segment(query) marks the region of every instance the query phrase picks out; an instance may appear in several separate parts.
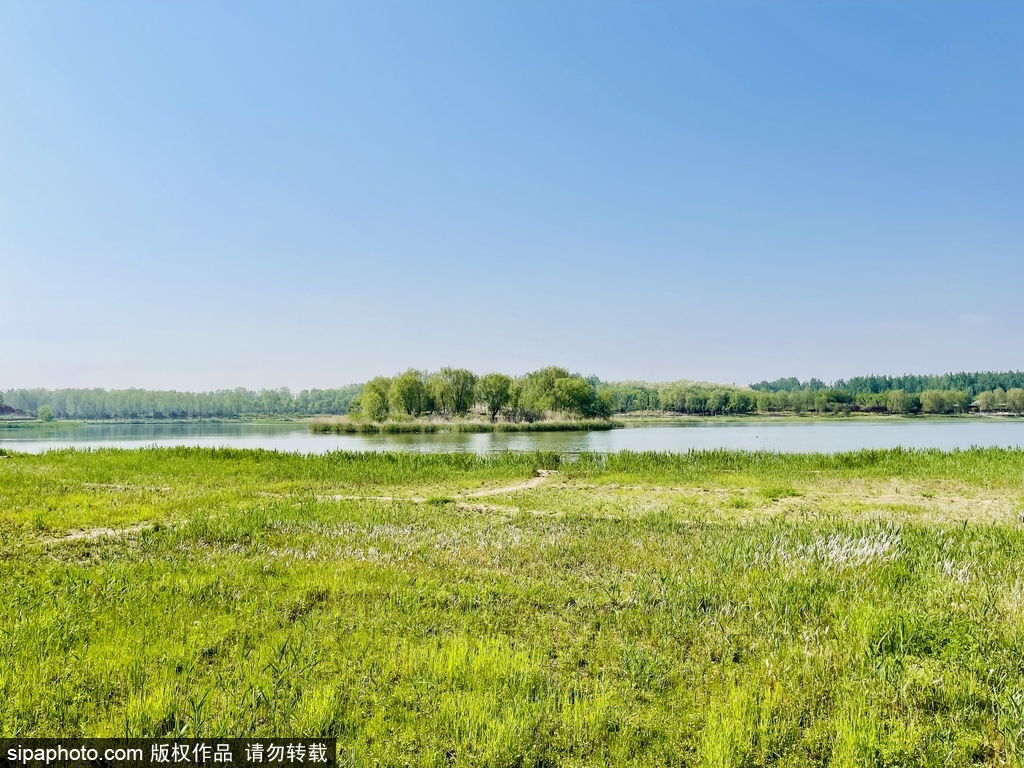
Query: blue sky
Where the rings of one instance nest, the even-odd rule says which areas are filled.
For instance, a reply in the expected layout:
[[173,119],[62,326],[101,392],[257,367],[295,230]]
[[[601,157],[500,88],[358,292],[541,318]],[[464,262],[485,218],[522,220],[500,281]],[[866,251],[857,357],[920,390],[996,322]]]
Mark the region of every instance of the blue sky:
[[861,374],[1024,368],[1019,297],[1024,269],[1024,5],[1018,3],[305,2],[8,2],[0,10],[0,386],[331,387],[405,369],[454,365],[521,373],[553,362],[608,379],[701,379],[743,383],[786,375],[831,379]]

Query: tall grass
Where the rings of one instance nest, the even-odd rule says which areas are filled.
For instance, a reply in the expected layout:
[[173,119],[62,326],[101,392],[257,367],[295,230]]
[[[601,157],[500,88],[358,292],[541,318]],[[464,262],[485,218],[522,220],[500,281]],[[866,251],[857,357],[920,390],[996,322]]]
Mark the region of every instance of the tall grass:
[[311,421],[310,431],[319,434],[335,433],[340,434],[417,434],[454,433],[530,432],[610,430],[616,426],[614,422],[606,420],[549,421],[527,422],[441,421],[420,421],[358,422],[347,420],[322,420]]
[[[925,524],[896,510],[870,520],[847,517],[850,506],[896,490],[929,504],[1010,505],[1024,501],[1024,456],[1021,451],[886,451],[827,456],[731,453],[585,455],[570,463],[548,454],[334,454],[307,456],[261,451],[178,448],[9,455],[0,464],[0,732],[10,736],[331,735],[339,739],[343,764],[512,766],[1018,765],[1024,748],[1024,578],[1024,528],[1013,519],[1001,524]],[[486,505],[417,502],[415,498],[456,498],[467,488],[516,484],[543,468],[559,470],[547,483]],[[742,496],[756,509],[784,505],[794,492],[808,514],[795,517],[738,517],[728,500]],[[62,540],[71,528],[125,523],[147,520],[155,527],[91,540]]]
[[791,454],[763,451],[697,450],[681,453],[626,451],[614,454],[584,453],[566,470],[576,476],[603,476],[622,475],[638,479],[661,480],[712,478],[727,472],[752,473],[762,477],[810,477],[823,474],[837,476],[931,478],[956,477],[975,483],[1020,484],[1024,478],[1024,449],[974,448],[964,450],[912,449],[867,449],[845,453]]

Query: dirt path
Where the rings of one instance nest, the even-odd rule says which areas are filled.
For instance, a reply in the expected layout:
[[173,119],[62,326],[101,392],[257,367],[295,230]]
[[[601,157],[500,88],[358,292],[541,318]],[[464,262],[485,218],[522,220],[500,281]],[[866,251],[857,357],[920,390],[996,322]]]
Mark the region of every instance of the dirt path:
[[108,528],[104,527],[80,530],[76,530],[62,536],[45,539],[45,543],[57,543],[90,540],[111,537],[118,537],[138,533],[155,528],[157,524],[146,522],[120,528]]
[[536,488],[553,475],[556,474],[555,470],[537,470],[537,476],[524,483],[510,486],[489,489],[463,494],[463,498],[477,498],[498,495]]
[[[464,500],[505,494],[535,488],[547,481],[552,476],[558,473],[554,470],[537,470],[537,475],[524,483],[455,495],[456,504],[461,508],[482,511],[486,510],[506,512],[515,511],[517,508],[477,504],[473,504]],[[63,536],[44,539],[46,544],[94,540],[104,538],[125,536],[156,528],[157,523],[147,522],[119,528],[102,527],[73,531]],[[317,497],[322,500],[350,500],[405,501],[417,504],[427,503],[428,498],[416,496],[412,497],[340,495]]]
[[[537,470],[537,475],[526,482],[513,485],[487,489],[467,493],[455,494],[454,499],[473,499],[504,494],[536,488],[558,472],[554,470]],[[321,500],[365,500],[388,501],[405,501],[418,504],[425,503],[429,500],[425,497],[368,496],[335,494],[335,495],[317,497]]]

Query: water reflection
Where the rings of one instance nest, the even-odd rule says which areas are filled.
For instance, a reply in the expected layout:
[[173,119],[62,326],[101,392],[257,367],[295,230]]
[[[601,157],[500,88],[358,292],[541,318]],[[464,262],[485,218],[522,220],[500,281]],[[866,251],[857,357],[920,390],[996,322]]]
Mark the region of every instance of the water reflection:
[[945,450],[975,446],[1024,447],[1024,419],[972,419],[898,420],[878,422],[789,421],[695,422],[679,425],[650,426],[591,432],[461,434],[457,433],[385,435],[312,435],[304,424],[193,423],[100,424],[36,429],[0,429],[0,447],[10,450],[36,452],[62,448],[137,448],[151,445],[168,446],[180,445],[255,448],[306,453],[322,453],[334,450],[448,452],[459,451],[483,454],[502,451],[615,452],[623,450],[684,452],[693,449],[732,449],[795,452],[834,452],[873,448],[937,448]]

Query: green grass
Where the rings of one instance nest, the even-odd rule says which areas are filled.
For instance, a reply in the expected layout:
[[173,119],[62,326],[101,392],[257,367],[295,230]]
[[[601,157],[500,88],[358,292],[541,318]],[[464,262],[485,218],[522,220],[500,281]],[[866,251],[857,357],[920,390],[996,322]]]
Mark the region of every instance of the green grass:
[[[343,765],[589,765],[1018,765],[1024,752],[1024,452],[993,449],[955,452],[871,451],[831,456],[730,453],[584,455],[573,462],[548,454],[498,456],[340,453],[308,457],[274,452],[179,448],[10,455],[0,460],[0,733],[6,736],[333,735],[340,740]],[[527,485],[540,469],[558,472]]]
[[24,430],[55,429],[66,428],[72,426],[79,426],[84,422],[53,421],[45,422],[34,419],[25,418],[20,420],[10,419],[0,419],[0,431],[5,430]]

